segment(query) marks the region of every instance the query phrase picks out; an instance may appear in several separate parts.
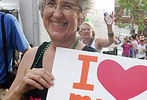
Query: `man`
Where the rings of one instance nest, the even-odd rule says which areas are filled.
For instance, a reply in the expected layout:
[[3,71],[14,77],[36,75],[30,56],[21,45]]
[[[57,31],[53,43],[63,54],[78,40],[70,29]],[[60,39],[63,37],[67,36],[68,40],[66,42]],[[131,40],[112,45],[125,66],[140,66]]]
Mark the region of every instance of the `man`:
[[[19,25],[18,21],[17,20],[14,16],[10,14],[6,14],[4,17],[4,23],[6,38],[7,54],[8,70],[11,71],[12,69],[13,52],[13,50],[16,50],[20,52],[25,53],[30,47],[28,42],[25,37],[23,32]],[[4,53],[3,42],[2,29],[2,25],[0,24],[0,88],[3,87],[3,86],[5,82],[6,71],[5,64]],[[1,16],[5,13],[1,12],[0,12],[0,21],[1,23]]]
[[138,44],[136,37],[136,35],[132,35],[132,45],[134,53],[133,57],[136,58],[136,56]]
[[136,58],[137,57],[139,59],[145,59],[146,55],[145,51],[146,53],[146,51],[144,43],[144,39],[140,39],[140,45],[138,45],[137,50]]

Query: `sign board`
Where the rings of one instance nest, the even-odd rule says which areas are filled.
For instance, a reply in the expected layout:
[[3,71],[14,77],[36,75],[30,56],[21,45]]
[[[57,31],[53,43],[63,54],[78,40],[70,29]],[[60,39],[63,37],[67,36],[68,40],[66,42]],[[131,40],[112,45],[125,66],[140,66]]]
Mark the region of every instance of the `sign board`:
[[57,48],[57,49],[54,62],[52,74],[53,74],[55,78],[54,82],[54,86],[49,89],[48,91],[47,100],[147,100],[147,60],[142,60],[124,57],[108,55],[104,54],[100,54],[96,52],[91,52],[81,51],[69,49],[61,48]]

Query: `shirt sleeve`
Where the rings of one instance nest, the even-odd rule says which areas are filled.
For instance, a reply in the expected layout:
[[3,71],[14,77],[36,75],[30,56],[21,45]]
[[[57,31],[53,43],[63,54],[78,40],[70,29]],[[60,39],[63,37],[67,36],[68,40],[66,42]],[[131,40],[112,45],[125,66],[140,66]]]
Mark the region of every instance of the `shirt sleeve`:
[[20,26],[16,18],[17,17],[13,17],[15,16],[9,14],[9,18],[11,27],[10,34],[11,41],[13,45],[14,48],[20,52],[24,51],[25,50],[26,50],[29,45],[29,44]]

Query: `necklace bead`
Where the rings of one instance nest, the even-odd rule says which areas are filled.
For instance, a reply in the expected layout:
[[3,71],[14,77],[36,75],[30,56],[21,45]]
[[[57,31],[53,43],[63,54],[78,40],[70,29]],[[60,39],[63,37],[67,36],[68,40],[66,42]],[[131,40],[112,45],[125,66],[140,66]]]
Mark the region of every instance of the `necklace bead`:
[[[40,54],[38,58],[33,66],[33,68],[35,68],[39,61],[42,56],[49,46],[50,46],[51,42],[52,41],[50,41],[43,50]],[[75,49],[79,41],[79,38],[77,38],[77,40],[73,47],[73,49]]]

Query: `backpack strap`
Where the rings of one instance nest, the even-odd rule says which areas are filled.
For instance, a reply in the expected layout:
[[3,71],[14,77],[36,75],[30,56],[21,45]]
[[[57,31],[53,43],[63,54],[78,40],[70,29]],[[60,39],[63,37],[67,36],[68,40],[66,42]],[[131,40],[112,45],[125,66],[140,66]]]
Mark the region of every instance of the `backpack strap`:
[[92,42],[93,44],[94,38],[93,36],[90,40],[89,44],[87,45],[90,46],[91,46]]
[[7,51],[6,38],[5,28],[4,23],[4,16],[7,14],[3,14],[1,17],[1,23],[2,31],[3,45],[4,54],[5,64],[6,74],[7,76],[8,70],[8,64]]

